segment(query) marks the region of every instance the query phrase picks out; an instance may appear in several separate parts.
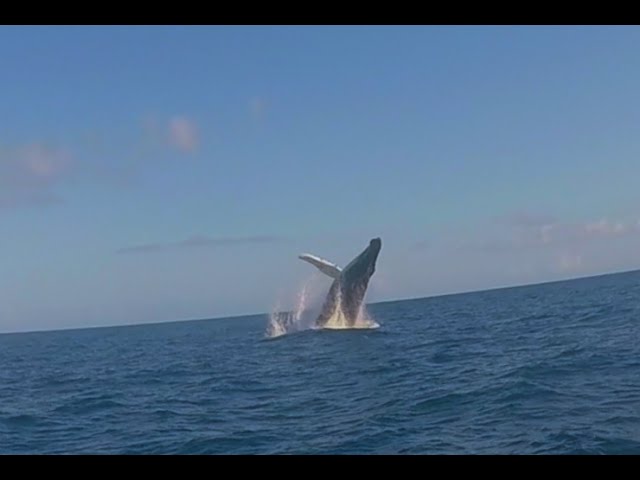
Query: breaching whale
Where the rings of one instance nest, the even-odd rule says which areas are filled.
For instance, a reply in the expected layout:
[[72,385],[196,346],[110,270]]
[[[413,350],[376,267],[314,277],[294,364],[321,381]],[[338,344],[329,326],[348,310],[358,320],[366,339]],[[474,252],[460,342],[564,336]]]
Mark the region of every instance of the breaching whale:
[[299,258],[310,263],[315,266],[322,272],[334,279],[320,312],[314,323],[317,328],[328,328],[332,326],[347,327],[354,327],[360,317],[361,309],[370,278],[374,274],[377,260],[381,247],[381,238],[373,238],[367,248],[356,257],[343,269],[330,262],[314,255],[308,254],[299,255]]

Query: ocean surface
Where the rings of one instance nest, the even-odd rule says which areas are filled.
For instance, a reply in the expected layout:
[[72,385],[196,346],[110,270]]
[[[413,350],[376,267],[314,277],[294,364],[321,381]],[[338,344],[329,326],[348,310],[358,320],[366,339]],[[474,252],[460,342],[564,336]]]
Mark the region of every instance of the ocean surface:
[[367,311],[380,326],[376,329],[322,331],[307,330],[265,339],[269,315],[124,327],[0,335],[0,454],[549,454],[640,454],[640,271],[555,283],[370,305]]

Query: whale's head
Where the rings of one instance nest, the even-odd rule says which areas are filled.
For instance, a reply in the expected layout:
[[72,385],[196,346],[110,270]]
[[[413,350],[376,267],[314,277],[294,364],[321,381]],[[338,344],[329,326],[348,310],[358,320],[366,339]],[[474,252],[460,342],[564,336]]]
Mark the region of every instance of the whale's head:
[[380,238],[379,237],[370,240],[368,250],[370,256],[372,256],[374,264],[377,259],[378,256],[381,249],[382,243]]
[[342,295],[343,307],[348,316],[357,315],[367,290],[370,279],[375,272],[377,260],[380,252],[382,243],[380,238],[374,238],[370,240],[368,247],[345,268],[342,273],[341,278]]

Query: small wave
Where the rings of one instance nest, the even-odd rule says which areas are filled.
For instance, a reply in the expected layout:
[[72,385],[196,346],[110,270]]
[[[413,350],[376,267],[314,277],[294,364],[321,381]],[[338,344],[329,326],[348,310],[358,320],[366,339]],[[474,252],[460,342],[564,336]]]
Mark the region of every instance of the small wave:
[[105,398],[97,398],[93,399],[78,399],[54,408],[54,413],[62,413],[78,415],[90,414],[100,412],[109,412],[115,409],[126,407],[126,404]]
[[16,427],[22,427],[31,426],[37,424],[40,418],[29,414],[17,414],[19,415],[14,415],[1,419],[3,423],[7,426]]
[[380,328],[380,325],[376,323],[372,323],[370,324],[363,324],[357,325],[359,324],[349,325],[326,325],[323,327],[319,327],[313,329],[317,330],[332,330],[336,331],[341,330],[374,330]]

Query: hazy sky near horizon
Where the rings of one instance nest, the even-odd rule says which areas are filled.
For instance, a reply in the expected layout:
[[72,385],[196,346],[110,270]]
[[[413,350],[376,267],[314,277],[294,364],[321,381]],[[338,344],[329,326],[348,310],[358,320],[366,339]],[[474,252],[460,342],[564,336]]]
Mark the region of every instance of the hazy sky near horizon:
[[632,27],[5,27],[0,28],[0,256],[0,332],[9,331],[165,321],[270,311],[276,304],[291,305],[302,283],[315,273],[296,256],[308,251],[345,265],[375,236],[382,236],[383,248],[367,300],[372,301],[472,290],[640,268],[640,55],[640,29]]

